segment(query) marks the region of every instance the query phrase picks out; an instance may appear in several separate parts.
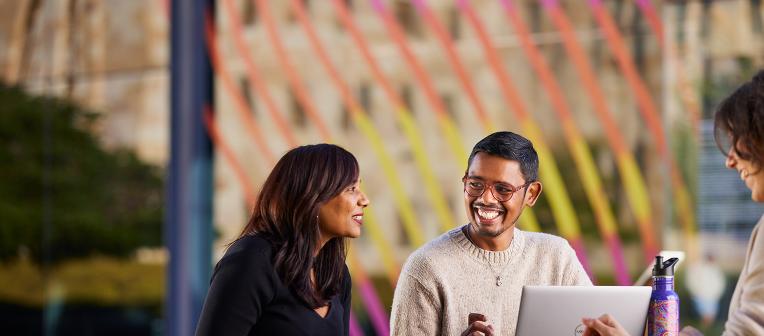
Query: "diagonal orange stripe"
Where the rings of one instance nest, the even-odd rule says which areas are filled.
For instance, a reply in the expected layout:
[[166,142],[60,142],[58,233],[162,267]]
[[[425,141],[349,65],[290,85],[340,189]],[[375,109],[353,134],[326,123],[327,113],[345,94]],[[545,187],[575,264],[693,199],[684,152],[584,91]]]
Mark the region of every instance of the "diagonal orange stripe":
[[343,25],[351,35],[351,37],[359,48],[363,57],[367,62],[375,78],[381,85],[388,98],[396,108],[402,108],[406,105],[393,87],[391,82],[385,76],[379,64],[375,59],[370,50],[368,45],[365,41],[352,19],[345,4],[340,0],[332,0],[333,5],[340,18]]
[[220,131],[216,124],[212,110],[209,106],[205,106],[204,114],[203,118],[206,129],[214,146],[222,153],[224,157],[229,163],[234,173],[240,181],[240,183],[244,190],[245,197],[249,206],[253,206],[256,202],[255,192],[247,176],[243,167],[236,157],[232,149],[220,135]]
[[466,169],[467,153],[462,136],[454,124],[453,120],[448,114],[444,102],[437,92],[430,77],[409,47],[403,34],[401,28],[385,8],[381,0],[372,0],[372,4],[378,14],[382,20],[390,37],[392,38],[407,64],[412,71],[419,85],[424,91],[426,100],[432,107],[444,136],[455,159],[459,162],[464,162],[458,167]]
[[[288,80],[296,95],[299,102],[306,112],[308,117],[318,128],[320,135],[325,142],[332,142],[329,129],[321,118],[317,108],[310,97],[304,85],[301,80],[295,67],[290,60],[285,49],[279,41],[278,34],[275,23],[267,10],[259,10],[260,16],[265,23],[268,37],[270,39],[279,60],[283,65],[287,75]],[[265,1],[259,0],[250,0],[254,2],[258,9],[266,6]]]
[[277,105],[267,89],[261,78],[259,77],[257,68],[253,61],[254,57],[251,54],[244,40],[241,22],[239,19],[240,16],[232,0],[223,0],[223,6],[229,16],[227,16],[233,30],[234,44],[245,64],[249,81],[252,83],[256,92],[263,100],[269,114],[276,124],[277,128],[286,140],[290,147],[296,147],[299,143],[279,109]]
[[688,258],[695,258],[697,251],[691,250],[694,246],[695,216],[690,196],[676,162],[670,151],[655,103],[645,83],[637,70],[636,66],[614,21],[602,4],[601,0],[590,0],[589,3],[595,16],[596,21],[603,31],[616,58],[617,64],[626,78],[629,85],[634,93],[642,115],[657,144],[659,153],[668,164],[674,196],[676,203],[678,215],[683,227],[688,248]]
[[566,52],[573,63],[578,74],[582,78],[583,86],[593,104],[595,114],[602,125],[609,147],[615,152],[620,174],[624,183],[629,203],[634,212],[642,239],[642,243],[645,261],[651,262],[658,251],[658,245],[652,225],[650,202],[647,197],[646,186],[644,179],[636,166],[635,161],[631,152],[622,136],[609,108],[604,94],[594,72],[593,67],[589,61],[583,48],[577,40],[572,24],[558,6],[545,2],[545,8],[561,35]]
[[445,50],[450,63],[465,91],[469,100],[474,108],[478,118],[482,123],[485,130],[490,133],[493,127],[482,103],[478,96],[477,91],[472,83],[467,71],[456,51],[449,34],[427,5],[424,0],[412,0],[415,6],[427,23],[432,29],[436,37],[443,46]]
[[524,103],[511,81],[510,77],[498,55],[497,50],[490,39],[481,21],[469,5],[467,0],[458,0],[458,4],[468,19],[477,34],[485,55],[499,83],[503,97],[529,139],[534,142],[540,161],[547,162],[539,167],[540,174],[547,186],[549,200],[554,218],[561,235],[570,241],[587,273],[593,278],[580,233],[580,226],[573,207],[553,155],[544,141],[539,127],[530,116]]
[[[396,119],[410,145],[415,162],[415,165],[421,176],[425,192],[429,201],[433,208],[443,231],[449,230],[455,226],[455,222],[443,195],[443,191],[432,169],[431,161],[425,149],[424,142],[417,130],[410,112],[403,103],[401,97],[394,91],[388,78],[384,75],[376,61],[369,51],[368,47],[349,15],[344,5],[340,1],[334,0],[333,3],[341,18],[343,24],[351,33],[354,40],[361,50],[366,62],[371,68],[375,78],[382,86],[389,99],[393,102]],[[323,55],[323,50],[316,34],[302,8],[298,8],[299,18],[307,30],[315,49],[319,49],[319,55]],[[327,57],[321,57],[323,65],[333,67]],[[294,4],[301,7],[298,0]],[[334,81],[342,81],[338,79]]]
[[647,19],[649,26],[658,40],[661,47],[666,53],[670,62],[673,64],[677,78],[677,88],[680,100],[689,114],[690,121],[693,128],[695,137],[699,136],[699,126],[701,114],[696,91],[688,81],[686,75],[683,64],[678,58],[678,53],[677,46],[671,39],[667,39],[665,33],[662,21],[655,9],[650,0],[636,0],[637,5]]
[[617,282],[621,285],[627,285],[631,283],[626,266],[626,262],[622,259],[623,253],[620,249],[622,244],[619,237],[615,217],[612,212],[610,204],[602,187],[602,183],[587,144],[575,123],[571,109],[555,77],[541,52],[532,40],[530,33],[525,23],[510,2],[503,0],[503,4],[512,26],[519,35],[521,44],[536,74],[540,77],[542,85],[548,94],[553,106],[553,110],[558,116],[563,127],[563,133],[577,169],[586,194],[594,212],[598,229],[603,239],[612,241],[609,247],[619,249],[611,252],[610,256],[615,267]]
[[267,162],[272,165],[275,161],[273,153],[270,150],[257,122],[254,118],[252,112],[233,82],[229,74],[226,72],[221,63],[213,25],[210,16],[205,16],[205,32],[209,55],[214,71],[221,79],[225,90],[232,98],[240,117],[244,122],[244,126],[248,129],[248,133],[254,140]]
[[[408,197],[404,191],[391,157],[387,152],[381,137],[371,123],[362,107],[353,96],[349,87],[342,78],[323,47],[318,40],[317,34],[308,21],[302,5],[299,1],[293,1],[292,4],[300,21],[306,28],[311,45],[318,55],[320,60],[328,72],[332,81],[339,89],[343,100],[350,111],[353,120],[365,136],[371,143],[371,147],[382,163],[383,170],[391,185],[396,203],[400,211],[404,226],[409,237],[417,246],[425,243],[424,233],[416,222],[415,213]],[[267,15],[267,6],[262,6],[261,11]]]

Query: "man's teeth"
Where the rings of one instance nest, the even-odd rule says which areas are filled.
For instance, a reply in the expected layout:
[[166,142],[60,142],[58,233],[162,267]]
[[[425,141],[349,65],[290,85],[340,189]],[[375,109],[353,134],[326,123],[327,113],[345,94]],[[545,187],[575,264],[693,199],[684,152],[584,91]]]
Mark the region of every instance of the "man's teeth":
[[362,221],[363,217],[363,215],[355,215],[351,217],[353,218],[353,219],[357,221]]
[[486,210],[478,208],[477,211],[478,215],[483,218],[488,219],[493,219],[497,217],[498,217],[501,212],[500,211],[492,210]]

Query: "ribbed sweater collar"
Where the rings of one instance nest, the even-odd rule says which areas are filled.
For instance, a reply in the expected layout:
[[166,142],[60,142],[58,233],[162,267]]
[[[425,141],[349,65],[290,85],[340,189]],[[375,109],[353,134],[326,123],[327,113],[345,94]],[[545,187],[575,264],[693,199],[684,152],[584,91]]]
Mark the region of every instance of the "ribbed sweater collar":
[[473,244],[466,236],[462,230],[464,226],[452,230],[449,233],[451,239],[470,256],[479,260],[482,262],[486,262],[497,265],[505,265],[515,261],[522,250],[525,241],[524,232],[516,228],[513,228],[514,232],[513,239],[508,248],[502,251],[491,251],[485,250]]

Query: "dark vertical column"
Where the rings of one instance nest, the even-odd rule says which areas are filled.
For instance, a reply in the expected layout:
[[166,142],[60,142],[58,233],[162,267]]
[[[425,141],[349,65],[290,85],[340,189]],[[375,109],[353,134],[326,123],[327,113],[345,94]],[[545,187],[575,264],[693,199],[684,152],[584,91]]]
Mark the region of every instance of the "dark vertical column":
[[165,240],[170,256],[167,273],[165,310],[166,324],[165,335],[193,335],[208,286],[211,265],[212,187],[212,145],[203,125],[203,114],[206,106],[212,106],[213,92],[212,71],[206,48],[204,30],[206,13],[213,17],[213,0],[174,0],[171,6],[171,149],[166,192]]

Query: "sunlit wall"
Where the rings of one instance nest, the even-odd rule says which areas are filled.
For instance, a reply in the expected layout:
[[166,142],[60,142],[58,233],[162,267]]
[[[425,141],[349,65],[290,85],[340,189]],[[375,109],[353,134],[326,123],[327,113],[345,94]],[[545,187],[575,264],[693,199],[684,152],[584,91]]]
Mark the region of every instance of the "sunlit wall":
[[[725,318],[725,308],[743,260],[748,233],[764,209],[748,200],[747,190],[733,172],[727,172],[712,140],[709,120],[719,100],[764,64],[763,9],[759,1],[684,2],[632,1],[432,1],[348,0],[296,1],[219,0],[209,21],[205,38],[213,64],[216,84],[214,118],[206,125],[215,136],[214,263],[247,221],[253,197],[275,162],[287,149],[302,144],[332,141],[358,156],[365,190],[371,199],[362,237],[353,242],[349,262],[355,279],[354,311],[360,334],[384,333],[397,273],[410,252],[446,230],[465,223],[461,180],[471,145],[492,131],[510,130],[531,138],[540,154],[544,192],[539,203],[521,218],[519,228],[556,234],[567,238],[597,285],[630,285],[662,248],[686,251],[687,265],[712,264],[727,275],[718,319],[705,325],[689,299],[683,301],[682,320],[714,333]],[[124,210],[147,214],[122,220],[124,212],[102,212],[96,205],[154,195],[169,157],[168,3],[164,1],[25,1],[0,2],[0,66],[3,82],[24,88],[7,99],[27,94],[60,97],[99,117],[85,124],[79,114],[62,122],[93,136],[91,147],[109,162],[121,162],[120,151],[141,163],[127,166],[152,176],[120,195],[98,194],[92,204],[92,238],[136,231],[146,233],[117,252],[98,245],[78,254],[64,253],[75,240],[56,239],[79,234],[61,216],[70,197],[82,179],[58,186],[54,172],[85,166],[77,161],[56,160],[57,155],[86,158],[65,136],[48,126],[59,104],[47,100],[17,108],[41,112],[39,118],[4,129],[10,135],[27,125],[39,155],[18,155],[8,139],[10,157],[38,160],[39,171],[11,165],[12,172],[28,171],[27,178],[39,177],[37,191],[24,198],[9,188],[6,196],[11,205],[39,204],[31,218],[5,209],[14,226],[39,226],[37,232],[2,231],[0,277],[23,285],[0,288],[0,317],[23,327],[42,317],[44,333],[82,333],[86,330],[109,330],[109,324],[135,326],[135,334],[160,334],[166,256],[153,211],[162,204],[136,201]],[[118,165],[103,183],[135,186],[134,171]],[[679,273],[680,295],[690,296]]]

